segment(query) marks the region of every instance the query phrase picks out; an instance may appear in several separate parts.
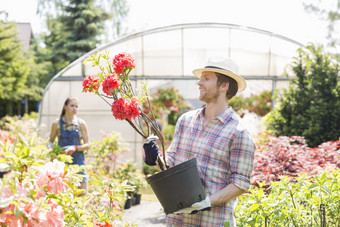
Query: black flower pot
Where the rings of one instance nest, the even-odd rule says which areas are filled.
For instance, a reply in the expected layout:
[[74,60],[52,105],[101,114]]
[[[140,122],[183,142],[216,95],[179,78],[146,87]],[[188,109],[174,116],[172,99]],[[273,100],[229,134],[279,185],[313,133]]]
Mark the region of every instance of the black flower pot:
[[134,195],[135,199],[135,205],[136,205],[140,204],[141,200],[141,194],[136,194]]
[[164,171],[147,178],[146,179],[151,186],[158,199],[162,206],[166,214],[172,213],[179,210],[183,208],[190,207],[194,203],[205,199],[204,189],[201,182],[198,171],[197,166],[197,159],[192,159],[170,168]]
[[129,198],[127,199],[126,199],[124,207],[124,209],[128,209],[131,208],[132,204],[132,200],[133,199]]

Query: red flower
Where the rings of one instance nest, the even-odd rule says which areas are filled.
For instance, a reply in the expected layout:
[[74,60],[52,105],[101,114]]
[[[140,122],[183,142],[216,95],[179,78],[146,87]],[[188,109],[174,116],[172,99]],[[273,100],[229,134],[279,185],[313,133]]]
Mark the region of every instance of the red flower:
[[121,53],[117,55],[116,55],[113,60],[113,66],[115,71],[117,75],[121,75],[124,74],[124,70],[127,68],[135,68],[134,60],[131,56],[130,54],[126,53]]
[[112,113],[115,118],[121,120],[130,119],[128,120],[134,119],[139,116],[140,116],[140,108],[139,110],[140,102],[134,98],[127,101],[123,98],[121,98],[116,100],[115,100],[112,105]]
[[118,98],[120,99],[115,100],[112,105],[112,108],[111,108],[113,116],[117,119],[121,120],[125,120],[127,117],[127,115],[125,113],[125,99],[123,98]]
[[113,74],[109,74],[104,80],[102,85],[103,89],[103,92],[107,94],[108,96],[112,96],[112,94],[111,92],[115,90],[117,88],[119,88],[120,84],[119,78],[115,75]]
[[98,77],[93,76],[89,76],[89,77],[84,78],[83,82],[82,86],[83,84],[83,92],[88,92],[86,91],[92,92],[97,91],[100,86],[100,81]]
[[134,98],[130,99],[126,104],[126,112],[129,117],[130,121],[132,117],[132,119],[134,119],[139,116],[140,116],[140,112],[141,113],[139,108],[140,104],[140,102]]

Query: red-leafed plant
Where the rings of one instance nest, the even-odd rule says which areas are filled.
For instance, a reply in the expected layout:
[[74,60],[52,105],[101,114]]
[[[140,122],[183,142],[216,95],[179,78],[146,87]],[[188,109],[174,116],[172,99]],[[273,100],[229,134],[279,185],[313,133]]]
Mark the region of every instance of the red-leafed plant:
[[267,140],[263,144],[259,145],[255,157],[255,164],[252,179],[253,184],[257,185],[258,182],[266,181],[267,185],[272,181],[279,181],[279,177],[282,175],[288,176],[297,177],[299,173],[306,173],[311,176],[316,175],[326,170],[331,170],[336,168],[340,168],[340,141],[331,141],[323,143],[316,148],[309,148],[303,137],[296,136],[290,137],[273,137],[269,136]]
[[[156,122],[143,112],[141,103],[147,103],[148,110],[151,111],[151,115],[153,115],[148,96],[146,83],[143,83],[143,88],[141,93],[135,90],[130,81],[129,76],[131,70],[135,68],[134,60],[129,53],[122,53],[118,54],[111,60],[109,56],[109,52],[101,53],[95,52],[97,53],[89,57],[84,63],[91,62],[93,67],[99,68],[99,71],[97,75],[84,78],[83,83],[83,92],[91,92],[101,97],[106,103],[110,105],[113,116],[119,120],[125,120],[145,139],[153,133],[158,136],[162,146],[163,156],[165,158],[164,149],[164,139],[160,130]],[[158,159],[158,163],[163,171],[166,167],[166,161]],[[108,99],[112,99],[113,101],[109,103]]]

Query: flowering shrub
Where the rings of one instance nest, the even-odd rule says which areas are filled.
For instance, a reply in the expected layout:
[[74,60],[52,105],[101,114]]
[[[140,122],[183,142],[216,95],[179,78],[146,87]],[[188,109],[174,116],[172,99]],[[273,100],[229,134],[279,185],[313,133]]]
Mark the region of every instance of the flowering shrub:
[[[70,156],[56,152],[54,158],[49,155],[50,150],[37,142],[42,140],[31,138],[28,142],[25,137],[28,135],[13,134],[13,138],[17,138],[12,142],[0,143],[0,163],[6,163],[10,165],[10,172],[4,175],[0,180],[0,226],[93,226],[133,226],[123,221],[121,212],[121,208],[124,204],[124,196],[126,192],[134,189],[122,181],[117,180],[105,175],[91,175],[89,194],[79,197],[83,190],[78,189],[83,176],[77,174],[81,168],[76,165],[66,165],[64,161],[69,160]],[[18,130],[24,133],[25,130]]]
[[155,93],[151,94],[150,103],[146,102],[143,103],[143,109],[146,114],[153,114],[148,116],[152,119],[154,117],[158,119],[162,119],[164,115],[167,119],[167,124],[175,125],[178,119],[183,112],[184,111],[192,109],[192,106],[185,101],[183,96],[179,94],[178,90],[173,87],[166,88],[162,88],[158,89]]
[[260,94],[256,95],[252,94],[250,97],[244,98],[242,95],[236,96],[229,100],[228,104],[242,117],[248,112],[252,112],[259,116],[263,117],[264,116],[271,111],[272,103],[272,92],[270,91],[262,91]]
[[295,177],[300,173],[306,173],[310,176],[319,174],[326,170],[332,170],[340,167],[340,141],[331,141],[323,143],[316,148],[312,148],[308,147],[303,137],[293,136],[295,137],[274,137],[268,136],[267,140],[262,144],[259,145],[256,153],[255,154],[255,164],[252,179],[253,183],[256,184],[264,180],[268,185],[270,181],[278,181],[281,175],[285,175]]
[[[111,62],[108,52],[102,53],[95,52],[97,53],[88,58],[85,62],[91,62],[93,67],[99,68],[99,73],[95,76],[90,76],[83,79],[83,92],[91,92],[99,96],[110,105],[113,117],[119,120],[126,120],[145,140],[151,133],[155,133],[159,138],[162,145],[163,155],[164,153],[164,139],[157,124],[153,121],[154,117],[150,117],[142,111],[141,104],[145,102],[149,103],[148,98],[146,83],[143,84],[142,94],[139,94],[133,87],[129,78],[130,71],[135,68],[134,59],[128,53],[122,53],[115,55]],[[165,161],[159,160],[158,163],[162,169],[165,169]],[[113,99],[112,103],[106,99]]]
[[107,175],[112,173],[116,166],[116,162],[119,156],[122,152],[126,151],[126,144],[118,133],[113,133],[111,134],[103,134],[103,139],[98,141],[94,141],[94,142],[88,152],[89,159],[88,160],[89,164],[93,167],[89,171],[94,174],[101,175]]

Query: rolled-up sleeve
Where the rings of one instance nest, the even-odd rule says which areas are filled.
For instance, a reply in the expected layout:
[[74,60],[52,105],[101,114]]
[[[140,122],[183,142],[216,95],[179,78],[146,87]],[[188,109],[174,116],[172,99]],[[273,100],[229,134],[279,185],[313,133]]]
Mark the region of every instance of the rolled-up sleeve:
[[252,137],[247,131],[243,130],[237,132],[235,140],[234,140],[230,149],[230,168],[231,174],[229,180],[229,182],[244,190],[248,190],[251,184],[250,179],[254,166],[254,155],[256,147]]

